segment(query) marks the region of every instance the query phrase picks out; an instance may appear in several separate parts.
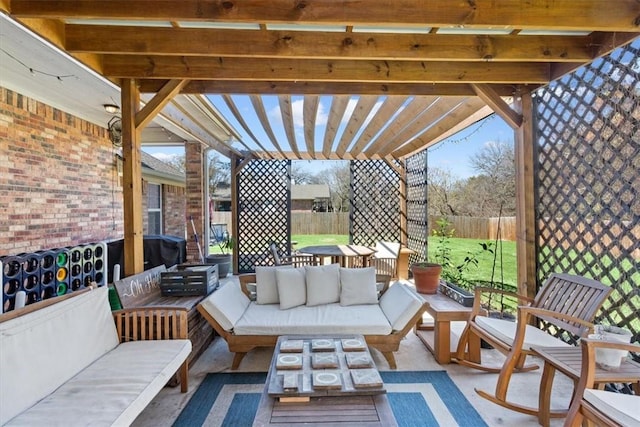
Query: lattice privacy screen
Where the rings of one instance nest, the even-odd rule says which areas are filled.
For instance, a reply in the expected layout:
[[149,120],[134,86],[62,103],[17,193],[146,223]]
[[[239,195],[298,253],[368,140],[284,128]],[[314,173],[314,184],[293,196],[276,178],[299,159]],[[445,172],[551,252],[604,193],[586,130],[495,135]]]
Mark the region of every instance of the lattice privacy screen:
[[350,239],[353,244],[373,246],[378,241],[400,241],[400,232],[399,215],[400,211],[399,194],[399,177],[395,170],[383,160],[356,160],[350,162]]
[[597,320],[630,329],[634,334],[633,341],[640,342],[640,204],[640,39],[631,44],[538,90],[535,94],[534,105],[536,118],[538,199],[537,207],[538,235],[538,284],[542,283],[551,272],[566,272],[596,279],[615,288]]
[[270,263],[271,258],[268,252],[268,247],[271,242],[276,242],[283,253],[290,253],[290,161],[260,160],[252,160],[240,172],[237,185],[238,197],[237,201],[238,229],[237,233],[238,255],[238,273],[254,272],[255,265],[264,265]]
[[406,159],[407,193],[407,229],[408,237],[407,246],[416,253],[410,256],[410,263],[421,261],[425,261],[427,258],[428,219],[427,210],[427,150],[424,150]]

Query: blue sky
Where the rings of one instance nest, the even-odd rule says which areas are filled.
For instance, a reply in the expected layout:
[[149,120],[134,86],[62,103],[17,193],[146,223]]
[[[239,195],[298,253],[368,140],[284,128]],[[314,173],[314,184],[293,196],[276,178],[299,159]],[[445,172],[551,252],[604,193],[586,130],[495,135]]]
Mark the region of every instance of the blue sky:
[[[464,178],[474,175],[474,171],[469,167],[469,157],[483,148],[485,144],[496,141],[513,142],[513,132],[500,117],[493,115],[479,123],[475,124],[431,148],[428,155],[429,167],[438,167],[449,170],[455,177]],[[268,149],[275,149],[259,122],[248,96],[233,96],[234,101],[243,117],[260,143]],[[278,143],[286,139],[276,96],[263,96],[263,102],[265,111]],[[250,147],[258,149],[257,145],[236,120],[222,98],[217,95],[209,95],[210,100]],[[315,135],[316,150],[321,151],[325,125],[330,107],[329,97],[320,96]],[[296,141],[299,146],[304,147],[302,110],[303,104],[303,96],[292,96],[292,114],[295,127]],[[143,150],[160,158],[183,153],[183,149],[176,147],[156,147],[146,146]],[[336,163],[331,161],[298,161],[297,164],[313,173],[318,173]],[[344,117],[348,117],[356,104],[357,99],[351,99]],[[338,129],[336,140],[340,137],[346,125],[346,119]],[[382,102],[378,102],[369,117],[373,116]],[[290,151],[288,144],[284,143],[283,150]],[[236,148],[244,148],[239,143],[235,143]],[[367,120],[361,128],[361,132],[366,126]]]

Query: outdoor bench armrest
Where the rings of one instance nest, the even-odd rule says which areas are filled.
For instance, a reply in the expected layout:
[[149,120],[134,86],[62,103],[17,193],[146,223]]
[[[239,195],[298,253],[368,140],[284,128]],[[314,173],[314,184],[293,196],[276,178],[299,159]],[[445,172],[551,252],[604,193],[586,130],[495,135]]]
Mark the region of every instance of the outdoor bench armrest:
[[187,339],[188,335],[187,318],[188,312],[187,308],[179,307],[155,306],[157,307],[145,307],[131,308],[114,311],[113,316],[120,342],[147,340],[180,339]]

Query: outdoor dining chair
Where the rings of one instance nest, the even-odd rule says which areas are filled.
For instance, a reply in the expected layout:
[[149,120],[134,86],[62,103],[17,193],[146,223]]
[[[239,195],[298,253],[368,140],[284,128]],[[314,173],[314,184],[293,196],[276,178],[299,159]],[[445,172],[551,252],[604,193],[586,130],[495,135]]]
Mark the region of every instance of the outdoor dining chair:
[[640,387],[635,383],[635,395],[625,394],[595,389],[596,357],[596,349],[626,350],[640,354],[640,345],[619,342],[587,339],[581,339],[582,353],[582,374],[574,393],[574,397],[565,422],[565,427],[580,427],[585,419],[595,423],[599,426],[640,426]]
[[376,274],[385,274],[389,275],[393,278],[398,278],[398,261],[400,254],[401,245],[397,242],[385,241],[378,241],[375,246],[375,253],[369,258],[371,266],[376,267]]
[[303,254],[299,253],[292,255],[281,255],[279,251],[278,247],[276,243],[272,242],[269,246],[269,250],[273,259],[274,265],[291,265],[295,267],[299,267],[307,265],[320,265],[320,261],[318,257],[310,254]]
[[[571,345],[565,341],[540,328],[543,321],[547,328],[555,332],[564,331],[575,339],[586,336],[593,328],[592,321],[612,289],[598,281],[578,276],[554,273],[546,281],[534,299],[529,298],[504,290],[482,287],[476,287],[474,303],[470,317],[459,341],[455,361],[459,364],[486,371],[499,373],[495,391],[491,393],[483,390],[475,389],[479,395],[501,406],[534,416],[538,414],[538,408],[527,407],[508,400],[507,395],[510,381],[513,373],[539,369],[537,365],[525,365],[526,356],[532,354],[531,346],[554,347]],[[501,367],[489,367],[466,359],[466,349],[471,333],[482,339],[507,356]],[[482,297],[488,293],[503,294],[517,299],[521,305],[517,307],[517,321],[491,317],[490,311],[485,310],[481,305]]]

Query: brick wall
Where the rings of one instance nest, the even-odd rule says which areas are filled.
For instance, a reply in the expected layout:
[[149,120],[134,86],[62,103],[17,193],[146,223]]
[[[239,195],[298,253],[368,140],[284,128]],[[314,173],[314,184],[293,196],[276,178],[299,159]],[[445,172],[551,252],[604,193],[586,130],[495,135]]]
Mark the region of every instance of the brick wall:
[[116,163],[116,153],[107,135],[106,129],[4,88],[0,87],[0,256],[80,244],[117,238],[123,235],[122,191],[115,173]]
[[183,238],[186,238],[186,220],[185,216],[186,202],[186,195],[185,188],[175,186],[163,185],[163,210],[164,232],[165,234]]
[[[104,128],[7,89],[0,87],[0,256],[9,255],[106,240],[121,239],[123,234],[122,182],[117,173],[117,151],[113,147]],[[185,238],[185,188],[163,185],[163,213],[165,234]],[[143,180],[143,208],[146,213],[146,184]],[[147,228],[147,216],[143,215],[145,233]]]
[[[203,184],[203,178],[202,174],[204,158],[203,146],[197,142],[185,142],[186,190],[187,194],[186,205],[186,219],[193,217],[194,226],[199,238],[201,250],[206,254],[206,248],[203,247],[203,237],[204,222],[203,215],[204,211]],[[187,238],[187,261],[200,261],[199,250],[193,238]],[[193,235],[193,230],[189,221],[188,232],[189,237]]]

